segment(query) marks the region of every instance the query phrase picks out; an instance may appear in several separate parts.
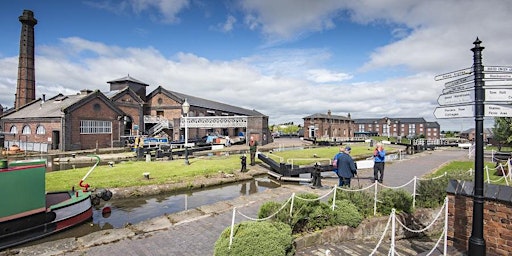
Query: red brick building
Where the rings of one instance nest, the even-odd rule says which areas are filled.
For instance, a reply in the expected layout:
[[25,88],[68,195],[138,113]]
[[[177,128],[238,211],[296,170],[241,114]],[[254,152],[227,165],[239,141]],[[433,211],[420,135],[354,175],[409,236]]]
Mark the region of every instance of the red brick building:
[[364,119],[354,119],[355,131],[355,136],[363,136],[367,135],[376,136],[400,137],[407,138],[418,138],[422,137],[429,140],[440,139],[441,135],[440,125],[436,122],[428,122],[423,118],[402,118],[382,117],[384,118]]
[[[125,137],[137,135],[162,136],[168,137],[170,141],[183,140],[184,135],[182,106],[186,98],[190,106],[189,117],[190,121],[198,121],[193,117],[211,117],[212,122],[204,126],[196,125],[188,129],[190,139],[197,139],[209,134],[227,135],[231,137],[237,136],[242,133],[255,138],[262,145],[267,144],[271,138],[268,126],[268,116],[262,114],[255,110],[250,110],[168,90],[160,86],[146,96],[146,89],[148,85],[129,76],[117,80],[109,81],[110,91],[103,93],[99,91],[83,90],[77,95],[64,95],[60,94],[47,100],[43,99],[38,99],[17,109],[10,109],[0,119],[0,128],[4,135],[4,147],[17,145],[24,150],[46,152],[50,150],[60,150],[64,151],[114,147],[119,147],[125,145]],[[215,125],[214,120],[231,121],[236,125],[229,126],[229,124]],[[235,122],[239,119],[243,121],[242,127]]]

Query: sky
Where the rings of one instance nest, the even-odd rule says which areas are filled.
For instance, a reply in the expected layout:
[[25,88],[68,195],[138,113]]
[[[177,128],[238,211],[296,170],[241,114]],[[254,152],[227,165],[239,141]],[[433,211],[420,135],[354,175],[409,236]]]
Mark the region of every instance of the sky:
[[[446,81],[434,81],[435,76],[473,66],[473,41],[479,38],[485,48],[482,53],[484,66],[512,66],[512,0],[436,0],[422,1],[400,0],[96,0],[81,1],[57,0],[18,0],[0,2],[0,91],[0,104],[4,107],[13,107],[16,86],[21,25],[18,19],[25,9],[32,10],[38,22],[35,28],[36,97],[75,94],[84,89],[109,91],[108,82],[128,75],[150,85],[147,89],[148,94],[160,85],[169,90],[258,111],[269,116],[269,124],[292,122],[302,125],[304,116],[319,113],[347,116],[350,112],[351,118],[422,117],[426,120],[439,122],[441,129],[457,131],[475,127],[475,118],[436,119],[434,112]],[[486,117],[485,127],[493,126],[493,117]]]

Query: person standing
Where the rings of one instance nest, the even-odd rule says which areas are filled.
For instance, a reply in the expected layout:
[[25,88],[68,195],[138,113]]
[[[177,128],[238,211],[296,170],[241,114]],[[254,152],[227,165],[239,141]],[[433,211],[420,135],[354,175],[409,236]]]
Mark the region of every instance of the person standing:
[[382,184],[384,175],[385,161],[386,152],[384,149],[382,143],[381,144],[380,142],[376,144],[376,147],[374,151],[374,182],[377,181]]
[[255,165],[255,156],[257,151],[257,147],[258,145],[257,141],[255,141],[253,136],[251,136],[250,139],[249,143],[250,157],[250,165],[253,166]]
[[339,151],[333,158],[332,165],[333,163],[333,173],[334,171],[337,175],[338,174],[337,161],[338,157],[339,159],[340,154],[343,154],[344,150],[345,150],[344,147],[340,147]]
[[354,161],[350,155],[351,148],[348,146],[344,148],[340,148],[340,154],[337,160],[337,164],[338,172],[337,174],[339,179],[339,186],[346,186],[350,187],[351,179],[357,172],[356,165]]

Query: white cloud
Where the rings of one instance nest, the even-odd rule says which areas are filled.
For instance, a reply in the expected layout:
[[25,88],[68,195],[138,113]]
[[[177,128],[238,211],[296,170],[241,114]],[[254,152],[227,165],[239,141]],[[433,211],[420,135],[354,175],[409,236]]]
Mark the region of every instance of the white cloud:
[[323,69],[312,69],[307,72],[308,76],[308,80],[318,83],[322,83],[339,82],[350,79],[353,77],[351,75],[343,73],[335,73],[334,71]]
[[241,3],[242,8],[245,12],[245,21],[251,29],[261,29],[262,33],[268,37],[269,41],[292,40],[305,33],[320,31],[333,28],[335,25],[334,18],[342,5],[342,1],[333,0],[321,1],[297,0],[283,0],[279,1],[269,0],[242,0]]

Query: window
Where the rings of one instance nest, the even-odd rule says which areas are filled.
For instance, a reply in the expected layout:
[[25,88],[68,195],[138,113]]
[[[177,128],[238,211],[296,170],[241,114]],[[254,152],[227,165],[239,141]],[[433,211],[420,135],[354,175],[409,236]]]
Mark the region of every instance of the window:
[[36,130],[36,134],[45,134],[46,132],[44,126],[40,125],[38,126],[37,126]]
[[17,127],[16,126],[12,126],[10,130],[10,133],[15,134],[17,134]]
[[31,131],[30,126],[26,125],[25,125],[22,130],[22,134],[31,134]]
[[81,120],[80,123],[80,133],[83,134],[108,134],[112,132],[112,122],[108,121],[90,120]]

